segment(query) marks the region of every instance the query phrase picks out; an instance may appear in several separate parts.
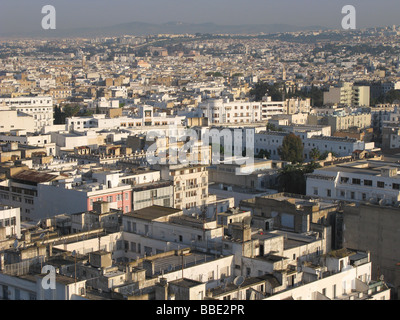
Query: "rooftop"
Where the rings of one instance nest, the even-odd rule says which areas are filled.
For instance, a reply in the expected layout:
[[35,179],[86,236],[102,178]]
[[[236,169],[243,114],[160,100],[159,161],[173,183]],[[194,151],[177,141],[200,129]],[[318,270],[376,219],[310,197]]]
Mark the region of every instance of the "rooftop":
[[12,179],[21,180],[37,183],[49,182],[54,180],[58,177],[57,175],[40,172],[32,170],[25,170],[23,171],[18,173],[12,176]]
[[163,217],[176,214],[183,211],[178,209],[160,206],[156,205],[154,205],[149,207],[126,213],[123,215],[150,221]]
[[179,279],[172,281],[168,282],[171,284],[182,287],[189,288],[197,286],[203,284],[202,282],[186,278],[181,278],[183,279]]

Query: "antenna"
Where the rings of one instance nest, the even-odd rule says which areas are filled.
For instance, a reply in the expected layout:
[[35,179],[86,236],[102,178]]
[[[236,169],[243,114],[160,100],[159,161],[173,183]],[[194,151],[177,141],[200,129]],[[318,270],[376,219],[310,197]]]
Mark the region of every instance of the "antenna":
[[75,284],[76,282],[76,265],[77,253],[74,249],[72,252],[72,255],[75,259],[75,273],[74,271],[75,275],[74,273],[75,280]]

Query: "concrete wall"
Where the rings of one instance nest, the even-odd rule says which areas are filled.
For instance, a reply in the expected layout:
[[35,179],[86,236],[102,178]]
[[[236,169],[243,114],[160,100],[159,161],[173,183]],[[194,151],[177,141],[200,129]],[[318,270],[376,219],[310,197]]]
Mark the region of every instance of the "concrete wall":
[[35,207],[34,212],[31,212],[30,219],[38,219],[50,217],[59,214],[67,213],[68,214],[86,211],[88,208],[87,193],[70,189],[66,189],[50,185],[38,184],[38,198],[41,200],[35,202]]
[[392,284],[398,290],[400,287],[400,267],[396,265],[400,262],[400,248],[398,244],[400,237],[399,232],[400,228],[399,209],[392,207],[383,207],[376,205],[360,205],[359,207],[353,206],[345,206],[343,216],[344,221],[343,232],[343,247],[356,248],[360,250],[370,250],[372,265],[372,279],[376,279],[383,274],[385,282]]

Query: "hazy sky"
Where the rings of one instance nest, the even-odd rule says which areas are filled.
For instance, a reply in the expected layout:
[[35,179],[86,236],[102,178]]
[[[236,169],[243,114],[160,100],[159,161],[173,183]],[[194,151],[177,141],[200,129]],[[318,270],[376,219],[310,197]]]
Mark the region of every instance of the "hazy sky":
[[400,0],[273,0],[140,0],[0,0],[0,33],[14,31],[15,33],[40,30],[42,17],[41,8],[45,5],[52,5],[56,8],[57,18],[57,29],[66,29],[80,27],[105,26],[134,21],[161,23],[173,21],[181,21],[191,23],[197,23],[212,22],[225,25],[250,24],[273,24],[278,23],[302,26],[324,26],[332,28],[340,28],[342,18],[341,7],[350,4],[355,6],[357,14],[357,28],[393,25],[400,25]]

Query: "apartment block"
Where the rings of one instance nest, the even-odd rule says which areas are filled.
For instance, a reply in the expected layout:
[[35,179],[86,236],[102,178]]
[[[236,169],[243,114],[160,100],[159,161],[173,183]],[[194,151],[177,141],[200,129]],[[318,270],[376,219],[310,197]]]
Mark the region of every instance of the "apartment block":
[[[37,132],[41,130],[44,126],[53,125],[54,120],[53,117],[53,101],[52,97],[46,96],[39,96],[37,97],[29,97],[7,98],[0,98],[0,105],[2,104],[10,107],[11,109],[30,116],[33,117],[34,123],[34,131]],[[27,128],[20,128],[23,129],[29,129]]]
[[400,199],[400,182],[398,172],[398,164],[390,162],[371,160],[362,160],[344,164],[317,169],[312,173],[307,175],[307,181],[306,194],[310,196],[317,196],[323,198],[327,198],[348,201],[364,202],[369,201],[373,203],[396,204]]
[[184,210],[185,213],[200,213],[206,206],[208,202],[208,171],[206,165],[170,165],[155,165],[153,169],[160,170],[161,174],[161,179],[166,180],[173,181],[174,189],[174,201],[173,208]]
[[324,104],[337,104],[351,106],[361,106],[368,107],[370,104],[370,86],[355,86],[350,83],[343,83],[338,87],[331,87],[328,92],[324,92]]

